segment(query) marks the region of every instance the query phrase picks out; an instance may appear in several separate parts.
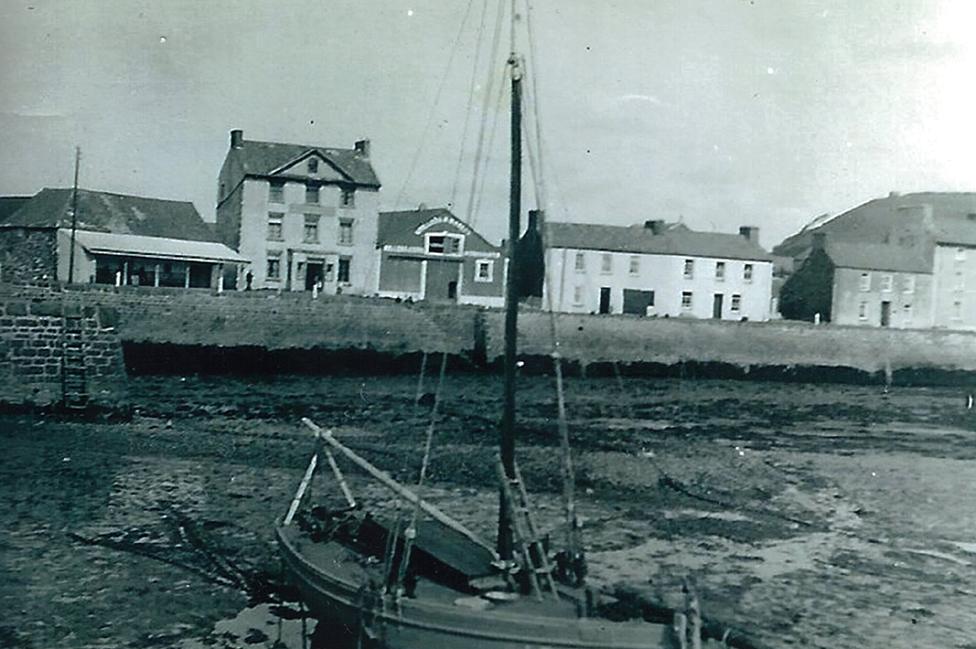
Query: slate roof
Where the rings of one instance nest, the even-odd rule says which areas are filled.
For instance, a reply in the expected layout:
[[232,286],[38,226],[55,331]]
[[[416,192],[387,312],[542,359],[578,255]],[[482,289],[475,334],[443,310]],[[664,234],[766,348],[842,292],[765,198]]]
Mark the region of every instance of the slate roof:
[[0,223],[5,223],[7,219],[28,201],[31,199],[31,196],[2,196],[0,199]]
[[763,261],[772,261],[772,257],[757,244],[738,234],[696,232],[685,228],[669,228],[656,235],[643,226],[613,226],[609,225],[554,222],[547,222],[546,227],[546,245],[551,248],[568,248],[651,254],[678,255]]
[[[451,218],[463,223],[463,220],[456,216],[448,208],[427,208],[415,210],[380,212],[378,220],[377,247],[392,244],[410,245],[418,243],[419,237],[414,232],[421,225],[434,218]],[[466,249],[499,250],[499,247],[492,244],[465,223],[471,231],[471,236],[475,237],[477,243],[474,247],[470,238],[465,245]]]
[[381,185],[368,158],[354,149],[342,149],[322,147],[313,145],[280,143],[244,140],[240,148],[231,150],[231,155],[238,155],[244,174],[252,176],[268,176],[281,167],[304,156],[310,152],[315,151],[349,177],[356,184],[377,187]]
[[[163,237],[79,230],[75,234],[76,241],[88,251],[94,253],[113,254],[162,259],[176,259],[186,261],[247,263],[248,260],[222,243],[206,241],[192,241]],[[61,236],[70,236],[70,229],[64,228],[58,231]]]
[[877,270],[928,274],[932,273],[932,258],[919,248],[907,248],[883,244],[870,244],[827,241],[826,252],[836,267],[864,270]]
[[976,245],[976,192],[919,192],[874,199],[831,218],[818,217],[797,233],[786,239],[774,248],[774,253],[797,257],[811,245],[813,232],[822,232],[847,242],[884,243],[897,243],[896,239],[908,227],[928,234],[929,241],[943,244]]
[[[215,241],[216,237],[208,224],[204,222],[191,202],[175,201],[79,189],[77,228],[81,229],[156,237],[166,237],[183,240]],[[4,220],[6,225],[71,227],[72,189],[59,189],[45,188],[25,203],[13,214]]]

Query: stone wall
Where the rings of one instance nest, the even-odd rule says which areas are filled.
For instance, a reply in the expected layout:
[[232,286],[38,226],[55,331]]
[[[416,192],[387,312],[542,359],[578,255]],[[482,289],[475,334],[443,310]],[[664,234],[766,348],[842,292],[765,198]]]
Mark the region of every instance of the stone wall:
[[62,379],[65,335],[64,315],[80,316],[80,337],[83,351],[86,389],[91,405],[104,408],[116,408],[124,404],[127,384],[120,336],[108,321],[112,320],[101,308],[66,304],[59,293],[33,288],[31,297],[13,295],[4,289],[0,291],[0,402],[7,405],[58,406],[63,400]]
[[0,226],[0,282],[23,284],[50,284],[57,280],[57,257],[58,247],[56,228]]

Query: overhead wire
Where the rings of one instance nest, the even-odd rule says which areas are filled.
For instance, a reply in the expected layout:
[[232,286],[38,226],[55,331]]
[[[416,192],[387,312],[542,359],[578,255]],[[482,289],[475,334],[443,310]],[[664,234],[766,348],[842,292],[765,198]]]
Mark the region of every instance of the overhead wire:
[[424,148],[437,111],[438,106],[457,51],[458,51],[464,29],[470,15],[474,0],[468,0],[464,14],[453,42],[449,56],[435,94],[435,98],[422,133],[420,142],[411,161],[408,173],[404,180],[395,202],[395,207],[399,207],[403,197],[415,171]]

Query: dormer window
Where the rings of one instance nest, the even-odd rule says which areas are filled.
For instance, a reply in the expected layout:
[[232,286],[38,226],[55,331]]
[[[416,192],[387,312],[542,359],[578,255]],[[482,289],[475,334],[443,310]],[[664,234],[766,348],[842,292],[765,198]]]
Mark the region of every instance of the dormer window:
[[269,202],[274,203],[284,203],[284,183],[279,181],[272,181],[269,185]]
[[309,174],[318,174],[319,168],[319,162],[318,158],[313,157],[308,159],[308,163],[307,166]]
[[461,248],[462,237],[458,235],[439,234],[437,235],[428,235],[427,248],[427,252],[431,254],[438,254],[453,255],[460,254]]

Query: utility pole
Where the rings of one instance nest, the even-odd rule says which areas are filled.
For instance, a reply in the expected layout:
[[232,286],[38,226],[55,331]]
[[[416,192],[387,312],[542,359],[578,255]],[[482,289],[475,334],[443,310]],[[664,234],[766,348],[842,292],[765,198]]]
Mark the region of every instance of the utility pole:
[[76,150],[72,199],[71,229],[69,259],[68,280],[69,285],[74,282],[75,243],[77,222],[78,200],[78,184],[81,153],[80,147],[76,146]]

